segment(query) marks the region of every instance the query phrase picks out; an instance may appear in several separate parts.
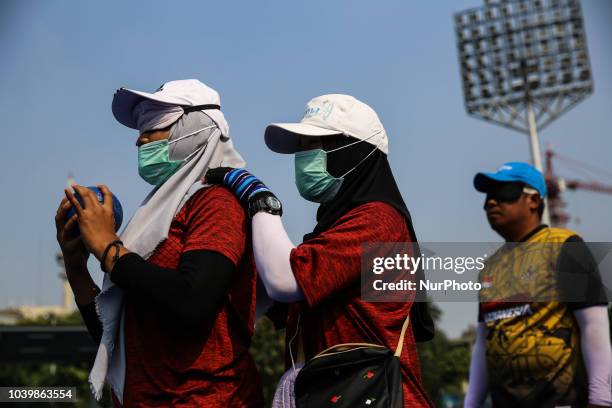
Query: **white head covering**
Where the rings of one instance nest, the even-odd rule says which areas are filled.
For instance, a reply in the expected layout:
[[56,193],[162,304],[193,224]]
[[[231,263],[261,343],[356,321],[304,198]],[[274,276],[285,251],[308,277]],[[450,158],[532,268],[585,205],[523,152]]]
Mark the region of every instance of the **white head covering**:
[[[153,116],[159,117],[151,122],[164,121],[171,125],[178,117],[179,107],[185,113],[192,110],[204,110],[219,127],[223,135],[229,137],[229,128],[220,108],[221,102],[219,93],[197,79],[187,79],[166,82],[153,93],[146,92],[123,88],[117,89],[112,102],[112,111],[115,118],[124,125],[131,128],[142,130],[141,126],[150,128],[144,130],[152,130],[147,117],[149,113]],[[159,104],[143,105],[143,109],[135,109],[139,104],[146,100],[155,102]],[[169,117],[165,118],[163,114],[174,115],[174,121]],[[164,128],[161,124],[157,123],[155,129]],[[172,112],[167,110],[172,107]],[[201,107],[201,109],[195,109],[195,107]]]
[[148,99],[145,99],[134,107],[133,114],[137,120],[136,124],[137,128],[141,133],[152,130],[157,130],[165,128],[175,123],[177,119],[183,115],[184,111],[182,107]]
[[[229,138],[229,127],[221,111],[216,110],[214,116],[199,111],[183,114],[183,108],[171,130],[169,140],[179,140],[170,147],[170,160],[186,160],[185,164],[161,185],[149,194],[121,234],[121,239],[127,249],[140,255],[146,259],[150,257],[157,246],[167,238],[171,222],[187,200],[196,192],[205,186],[201,179],[208,169],[221,166],[236,167],[244,167],[245,163]],[[122,290],[113,284],[108,274],[105,274],[101,293],[96,297],[96,306],[103,328],[103,335],[89,379],[92,390],[97,400],[101,398],[104,383],[106,379],[122,404],[125,379],[125,360],[123,314],[123,297]],[[153,101],[144,101],[138,110],[144,118],[137,117],[137,122],[142,124],[143,128],[163,128],[171,116],[179,112]],[[145,110],[148,105],[153,111]],[[193,135],[181,139],[184,135]]]

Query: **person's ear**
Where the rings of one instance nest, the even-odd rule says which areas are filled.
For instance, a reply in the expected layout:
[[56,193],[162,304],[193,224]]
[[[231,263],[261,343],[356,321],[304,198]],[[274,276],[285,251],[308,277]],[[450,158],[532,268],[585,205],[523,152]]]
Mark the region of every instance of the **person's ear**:
[[537,212],[539,207],[540,207],[542,200],[542,199],[539,194],[528,194],[527,197],[528,202],[527,202],[530,212]]

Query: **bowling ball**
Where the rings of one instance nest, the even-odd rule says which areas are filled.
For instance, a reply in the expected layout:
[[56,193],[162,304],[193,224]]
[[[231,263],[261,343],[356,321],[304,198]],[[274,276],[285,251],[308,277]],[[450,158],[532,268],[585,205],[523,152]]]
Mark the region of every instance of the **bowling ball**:
[[[123,217],[123,212],[122,207],[118,199],[112,194],[113,209],[115,224],[115,231],[118,231],[122,223]],[[100,203],[104,203],[104,194],[98,187],[94,186],[88,186],[87,188],[93,191],[96,195]],[[65,220],[69,220],[76,212],[74,205],[69,211]],[[74,194],[79,203],[84,207],[84,203],[82,198],[75,190]],[[76,230],[76,235],[80,235],[77,225]]]

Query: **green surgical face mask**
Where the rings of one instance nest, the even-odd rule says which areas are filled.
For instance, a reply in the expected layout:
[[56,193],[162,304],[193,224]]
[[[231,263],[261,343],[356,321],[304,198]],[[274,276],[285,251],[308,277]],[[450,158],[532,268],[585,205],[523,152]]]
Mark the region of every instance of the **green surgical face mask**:
[[368,139],[364,139],[329,151],[318,149],[296,152],[295,155],[295,180],[297,188],[301,196],[307,200],[314,202],[323,204],[332,200],[338,193],[346,176],[354,170],[377,150],[378,146],[377,144],[371,152],[352,168],[339,177],[335,177],[328,173],[327,168],[327,154],[350,147],[355,144],[363,142]]
[[329,201],[335,197],[339,190],[344,179],[343,177],[338,178],[334,177],[327,172],[327,152],[321,149],[295,152],[295,180],[297,188],[301,196],[307,200],[318,203],[324,203]]
[[167,139],[164,139],[139,146],[138,151],[138,166],[139,174],[147,183],[158,186],[164,183],[172,174],[179,169],[185,160],[173,161],[169,160],[169,143]]
[[138,165],[139,175],[148,183],[157,187],[164,183],[169,178],[185,163],[200,150],[206,148],[208,142],[193,152],[184,159],[175,161],[171,161],[169,157],[169,145],[194,135],[204,130],[217,127],[216,124],[195,131],[171,141],[165,139],[149,143],[139,146],[138,151]]

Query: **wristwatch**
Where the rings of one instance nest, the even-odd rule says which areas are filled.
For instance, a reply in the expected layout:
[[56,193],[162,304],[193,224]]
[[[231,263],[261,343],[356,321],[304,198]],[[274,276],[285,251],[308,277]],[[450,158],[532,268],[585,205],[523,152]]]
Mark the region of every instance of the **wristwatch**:
[[281,203],[274,195],[268,194],[264,194],[250,201],[248,205],[248,213],[251,219],[257,212],[264,211],[270,214],[282,216],[282,207]]

